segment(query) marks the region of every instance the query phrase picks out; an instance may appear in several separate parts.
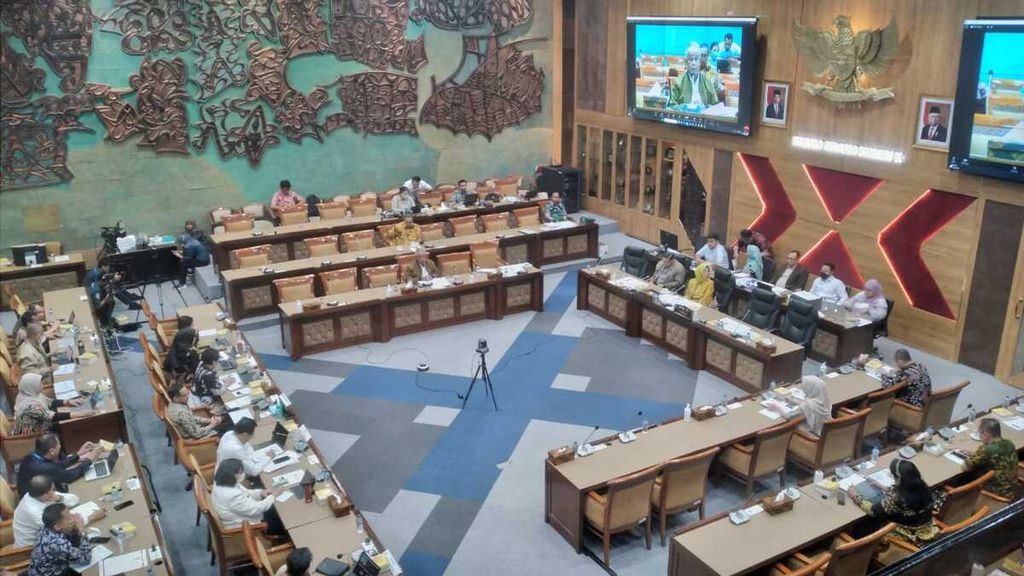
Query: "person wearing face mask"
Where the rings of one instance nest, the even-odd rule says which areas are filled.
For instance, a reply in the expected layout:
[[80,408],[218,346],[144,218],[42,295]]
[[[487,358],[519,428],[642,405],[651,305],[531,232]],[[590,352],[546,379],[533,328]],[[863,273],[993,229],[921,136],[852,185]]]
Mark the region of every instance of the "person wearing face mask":
[[780,269],[776,270],[772,283],[777,287],[792,291],[798,291],[803,290],[806,284],[808,273],[806,268],[799,264],[800,252],[796,250],[793,250],[788,253],[786,261],[786,266]]
[[811,292],[819,297],[825,302],[829,302],[835,304],[839,304],[847,298],[847,294],[845,284],[834,275],[834,271],[835,265],[831,262],[824,262],[821,267],[819,277],[812,282]]
[[246,476],[243,463],[235,458],[229,458],[220,462],[216,468],[211,496],[213,510],[227,529],[237,528],[247,521],[253,524],[264,522],[267,524],[267,533],[273,535],[282,535],[286,532],[279,516],[273,508],[276,494],[274,491],[265,489],[250,489],[245,486]]

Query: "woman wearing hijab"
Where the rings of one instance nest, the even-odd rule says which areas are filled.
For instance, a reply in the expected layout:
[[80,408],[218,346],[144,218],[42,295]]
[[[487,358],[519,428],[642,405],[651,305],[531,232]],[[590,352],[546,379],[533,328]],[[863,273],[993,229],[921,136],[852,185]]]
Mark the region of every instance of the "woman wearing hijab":
[[884,319],[888,311],[888,306],[880,282],[875,279],[870,279],[865,282],[864,290],[853,296],[845,299],[841,304],[846,308],[862,318],[875,322],[879,322]]
[[[804,431],[816,436],[820,436],[823,424],[831,418],[832,407],[827,395],[825,384],[821,379],[815,376],[803,376],[799,388],[803,392],[804,398],[800,400],[792,399],[797,403],[802,420],[799,426]],[[784,413],[784,408],[777,402],[774,407],[780,414]]]
[[195,348],[198,341],[198,335],[194,328],[189,327],[178,331],[173,338],[171,347],[164,362],[164,369],[172,378],[184,375],[193,376],[199,364],[199,356]]
[[942,503],[942,498],[936,498],[932,491],[922,479],[919,470],[912,462],[897,457],[890,463],[889,470],[894,479],[894,485],[883,490],[881,497],[876,500],[867,500],[862,497],[853,485],[846,490],[854,503],[860,507],[870,516],[881,522],[893,522],[897,525],[892,534],[916,546],[922,546],[934,540],[939,535],[939,528],[934,524],[933,513]]
[[684,295],[687,299],[691,300],[706,306],[717,307],[714,301],[714,291],[713,270],[710,263],[705,262],[701,264],[696,268],[695,277],[691,279],[687,285]]
[[758,280],[763,280],[763,260],[760,248],[756,245],[751,243],[746,247],[747,260],[743,271],[750,273],[755,278]]
[[84,411],[73,414],[66,410],[59,410],[64,407],[79,407],[85,400],[81,398],[76,398],[65,402],[58,399],[51,399],[43,393],[42,375],[34,373],[25,373],[21,379],[14,409],[14,420],[13,435],[30,434],[50,431],[57,421],[92,415],[92,411]]

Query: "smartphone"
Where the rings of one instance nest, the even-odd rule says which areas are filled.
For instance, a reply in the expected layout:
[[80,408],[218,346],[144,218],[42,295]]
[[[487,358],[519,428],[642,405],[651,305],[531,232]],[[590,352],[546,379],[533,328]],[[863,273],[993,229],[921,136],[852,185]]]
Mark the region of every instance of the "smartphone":
[[290,457],[286,455],[274,459],[272,462],[275,464],[278,464],[283,463],[289,461]]
[[111,538],[104,536],[98,536],[89,538],[89,542],[95,544],[101,544],[109,542]]
[[114,510],[118,511],[123,509],[134,504],[133,500],[127,500],[114,505],[113,508]]

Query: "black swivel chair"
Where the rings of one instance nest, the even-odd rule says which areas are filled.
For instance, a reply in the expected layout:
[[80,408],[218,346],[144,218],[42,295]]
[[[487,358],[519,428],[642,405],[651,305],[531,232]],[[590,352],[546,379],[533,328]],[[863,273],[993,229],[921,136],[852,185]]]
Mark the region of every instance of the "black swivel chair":
[[734,276],[730,271],[715,267],[714,272],[714,296],[718,306],[718,310],[724,313],[728,314],[734,295],[736,285]]
[[775,262],[773,259],[766,257],[762,257],[763,265],[763,269],[762,280],[766,282],[771,282],[775,268]]
[[660,259],[658,252],[654,251],[646,250],[644,251],[645,263],[645,275],[651,275],[653,274]]
[[815,334],[818,319],[816,309],[809,303],[792,297],[789,302],[787,313],[782,318],[779,328],[776,333],[790,341],[801,345],[808,350]]
[[749,306],[742,319],[746,323],[766,331],[771,331],[775,326],[780,314],[780,299],[772,290],[755,287],[751,295]]
[[877,339],[878,337],[888,336],[888,320],[894,307],[894,302],[891,298],[886,298],[887,310],[885,317],[874,325],[873,334],[873,338]]
[[621,270],[637,277],[643,278],[650,275],[647,266],[646,249],[634,246],[628,246],[624,249],[621,266]]
[[686,287],[691,279],[695,277],[694,268],[694,258],[684,254],[678,253],[680,254],[674,254],[674,258],[683,265],[685,270],[683,287]]

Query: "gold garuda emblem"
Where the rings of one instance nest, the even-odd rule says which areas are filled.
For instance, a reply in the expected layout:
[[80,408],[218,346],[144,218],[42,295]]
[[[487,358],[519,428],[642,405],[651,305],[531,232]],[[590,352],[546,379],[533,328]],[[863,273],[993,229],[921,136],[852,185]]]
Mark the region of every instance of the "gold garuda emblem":
[[822,97],[840,106],[859,106],[862,101],[876,101],[895,97],[892,88],[861,87],[862,79],[879,77],[891,66],[901,47],[895,18],[883,29],[866,30],[854,33],[848,16],[840,15],[833,19],[834,30],[819,30],[803,26],[794,19],[792,36],[796,49],[814,75],[826,78],[823,84],[804,82],[801,89],[814,95]]

